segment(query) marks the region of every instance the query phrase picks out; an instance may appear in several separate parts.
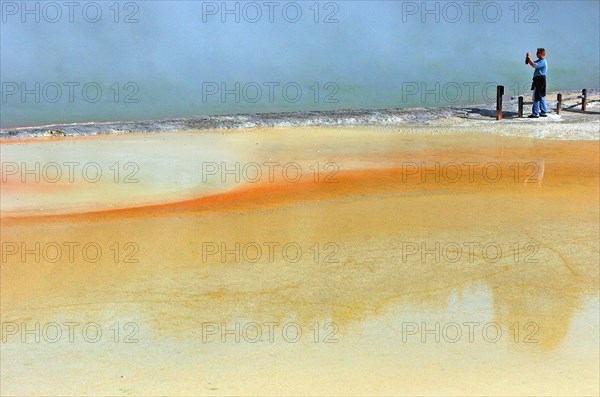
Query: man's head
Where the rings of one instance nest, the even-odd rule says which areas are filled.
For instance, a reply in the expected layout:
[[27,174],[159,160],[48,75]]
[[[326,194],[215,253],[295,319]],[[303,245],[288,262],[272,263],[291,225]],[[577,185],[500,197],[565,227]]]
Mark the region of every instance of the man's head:
[[545,58],[546,52],[544,48],[538,48],[536,54],[536,56],[540,59],[541,59]]

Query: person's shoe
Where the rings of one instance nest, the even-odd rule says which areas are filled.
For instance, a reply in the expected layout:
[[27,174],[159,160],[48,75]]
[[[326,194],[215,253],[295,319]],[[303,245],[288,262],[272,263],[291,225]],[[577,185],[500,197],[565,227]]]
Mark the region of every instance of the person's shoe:
[[527,117],[529,118],[539,118],[539,116],[534,114],[532,114]]
[[548,117],[547,114],[540,114],[540,117]]

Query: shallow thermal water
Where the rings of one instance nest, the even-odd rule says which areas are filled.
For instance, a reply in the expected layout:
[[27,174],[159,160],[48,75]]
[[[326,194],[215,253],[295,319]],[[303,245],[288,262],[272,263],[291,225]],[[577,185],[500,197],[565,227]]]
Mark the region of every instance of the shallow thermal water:
[[559,141],[468,133],[433,136],[362,128],[297,128],[230,132],[187,132],[3,143],[1,305],[2,335],[2,393],[12,395],[150,395],[327,394],[492,395],[539,394],[554,395],[599,394],[598,333],[599,141]]

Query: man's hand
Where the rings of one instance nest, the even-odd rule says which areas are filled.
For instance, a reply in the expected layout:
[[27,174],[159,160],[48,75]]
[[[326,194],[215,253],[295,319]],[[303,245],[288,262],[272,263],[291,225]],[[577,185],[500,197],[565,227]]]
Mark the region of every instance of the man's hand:
[[527,52],[527,57],[528,63],[531,67],[535,68],[535,65],[532,59],[531,60],[531,56],[530,52]]

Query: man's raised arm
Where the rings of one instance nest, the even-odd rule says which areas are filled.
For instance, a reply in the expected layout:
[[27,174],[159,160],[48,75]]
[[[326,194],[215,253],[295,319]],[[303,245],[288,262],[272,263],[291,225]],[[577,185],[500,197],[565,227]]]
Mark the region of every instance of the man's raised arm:
[[536,67],[534,62],[533,62],[531,58],[531,55],[528,51],[527,56],[528,64],[535,69],[535,67]]

